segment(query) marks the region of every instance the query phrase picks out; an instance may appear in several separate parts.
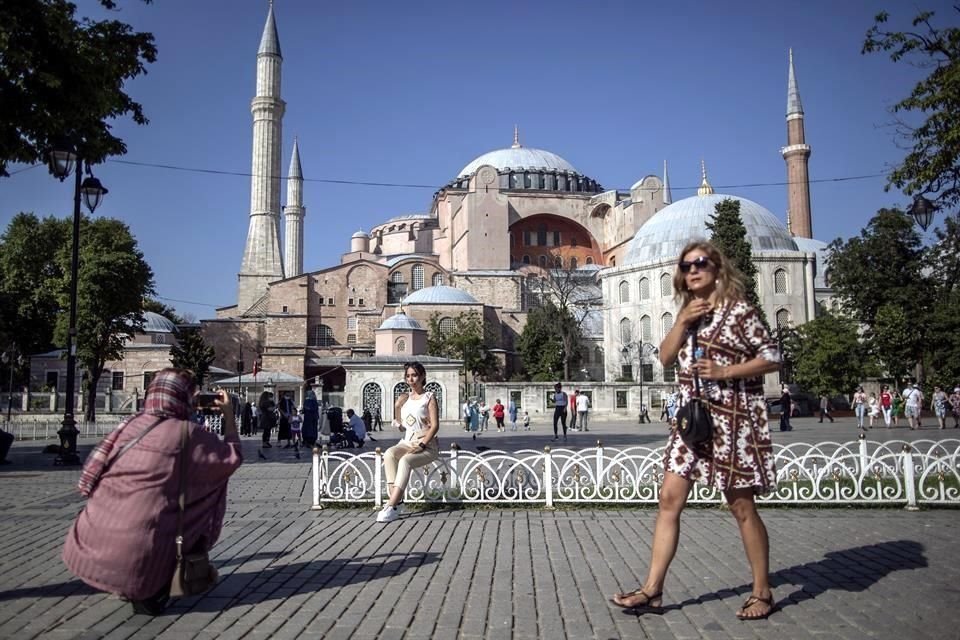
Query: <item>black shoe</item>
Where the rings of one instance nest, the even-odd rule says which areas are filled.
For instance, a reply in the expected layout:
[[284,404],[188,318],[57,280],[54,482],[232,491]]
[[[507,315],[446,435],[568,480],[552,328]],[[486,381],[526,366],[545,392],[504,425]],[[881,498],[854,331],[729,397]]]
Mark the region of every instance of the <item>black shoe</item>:
[[153,616],[161,615],[164,611],[169,600],[169,585],[155,595],[143,600],[137,600],[131,601],[132,608],[134,613]]
[[262,446],[264,448],[272,448],[272,445],[268,442],[264,442]]

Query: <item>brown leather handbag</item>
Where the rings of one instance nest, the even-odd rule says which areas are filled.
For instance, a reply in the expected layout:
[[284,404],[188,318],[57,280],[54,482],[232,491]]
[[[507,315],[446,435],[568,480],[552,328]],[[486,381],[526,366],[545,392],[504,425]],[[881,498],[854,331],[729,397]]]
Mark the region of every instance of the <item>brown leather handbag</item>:
[[181,437],[179,499],[179,507],[176,543],[176,566],[171,582],[170,597],[184,597],[203,594],[217,584],[218,572],[211,563],[206,549],[183,554],[183,524],[186,500],[187,478],[187,466],[189,458],[188,437],[188,427],[186,421],[182,422]]

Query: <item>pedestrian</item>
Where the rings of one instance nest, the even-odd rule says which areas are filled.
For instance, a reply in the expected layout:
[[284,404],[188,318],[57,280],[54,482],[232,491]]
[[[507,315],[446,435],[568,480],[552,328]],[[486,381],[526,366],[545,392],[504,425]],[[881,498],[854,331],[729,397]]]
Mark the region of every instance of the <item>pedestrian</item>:
[[437,400],[430,391],[425,391],[426,371],[420,362],[411,362],[404,365],[404,378],[411,391],[401,395],[395,404],[393,426],[403,431],[403,439],[384,453],[383,458],[389,498],[382,510],[377,514],[376,522],[387,523],[397,519],[400,515],[405,490],[413,469],[427,465],[439,458],[439,442],[437,438],[439,424]]
[[903,398],[899,391],[893,389],[892,393],[893,397],[892,402],[892,411],[891,411],[894,427],[899,427],[899,419],[903,414]]
[[651,420],[649,416],[647,405],[641,402],[639,413],[638,420],[640,424],[647,423],[651,423]]
[[298,412],[296,408],[293,408],[289,420],[292,441],[295,449],[299,449],[303,445],[302,430],[302,417]]
[[469,399],[465,400],[462,406],[462,418],[464,425],[464,431],[468,433],[471,429],[471,412],[470,403]]
[[480,416],[480,430],[484,431],[488,430],[489,421],[490,417],[490,408],[485,402],[485,400],[481,400],[478,409]]
[[516,431],[517,429],[518,408],[514,400],[510,399],[508,403],[508,413],[511,424],[511,431]]
[[577,397],[579,393],[579,389],[575,389],[573,393],[569,398],[569,402],[570,430],[573,431],[579,431],[578,422]]
[[497,425],[497,432],[504,432],[505,428],[504,424],[505,408],[502,404],[498,397],[492,409],[493,415]]
[[868,427],[872,429],[877,418],[881,416],[881,409],[880,404],[874,392],[870,392],[867,402],[867,412],[869,419]]
[[576,412],[578,416],[578,423],[582,431],[589,431],[588,426],[588,414],[590,407],[590,399],[588,395],[584,393],[579,393],[579,391],[575,391],[576,397]]
[[472,438],[475,440],[481,429],[481,416],[478,403],[475,399],[469,403],[469,419],[470,431],[472,431]]
[[272,393],[266,390],[261,393],[258,403],[260,417],[260,424],[263,433],[262,440],[262,448],[271,448],[270,439],[272,430],[276,423],[276,408]]
[[852,403],[857,420],[857,427],[862,430],[864,427],[864,419],[866,412],[866,401],[867,399],[862,386],[858,386],[852,397]]
[[314,446],[319,437],[320,406],[315,392],[309,382],[306,387],[302,416],[302,438],[304,443],[308,446]]
[[531,431],[531,420],[528,411],[524,410],[523,415],[522,423],[525,431]]
[[566,393],[562,391],[562,386],[560,382],[556,382],[554,386],[553,400],[555,409],[553,419],[553,426],[554,436],[553,441],[558,441],[558,420],[562,425],[564,442],[567,438],[567,414],[568,398]]
[[667,412],[668,422],[673,423],[680,398],[678,393],[674,390],[669,393],[667,397]]
[[253,413],[252,403],[247,401],[244,402],[241,417],[241,435],[249,436],[252,435]]
[[373,429],[380,431],[383,431],[382,420],[382,413],[379,405],[375,407],[373,417]]
[[825,416],[832,423],[834,422],[834,418],[830,415],[831,403],[827,392],[821,393],[819,398],[820,414],[819,422],[822,423]]
[[[68,569],[87,585],[131,601],[134,612],[158,616],[166,606],[177,561],[177,539],[181,534],[183,554],[208,552],[220,537],[226,506],[228,480],[243,462],[242,449],[228,394],[221,389],[214,408],[222,413],[223,439],[190,421],[197,387],[190,371],[168,368],[156,373],[148,386],[142,411],[110,433],[88,456],[78,487],[88,498],[66,536],[62,557]],[[182,505],[182,534],[178,532]]]
[[[638,589],[613,596],[612,603],[637,613],[663,611],[663,585],[679,541],[680,517],[694,482],[698,481],[721,490],[737,523],[752,572],[752,592],[735,615],[743,621],[767,618],[775,608],[769,581],[769,544],[767,531],[755,505],[755,497],[775,489],[776,470],[763,393],[763,375],[780,369],[781,356],[757,309],[746,301],[743,280],[736,267],[708,242],[692,242],[683,249],[673,280],[675,297],[680,307],[677,320],[660,345],[659,358],[664,367],[679,361],[681,384],[686,394],[692,394],[694,374],[704,381],[703,400],[712,414],[714,439],[701,448],[687,447],[676,428],[672,429],[663,457],[664,471],[648,576]],[[691,346],[694,331],[700,348],[693,354]]]
[[960,386],[953,388],[953,392],[949,397],[949,402],[951,406],[954,423],[954,428],[960,428]]
[[790,419],[792,412],[792,399],[788,385],[782,385],[782,391],[780,401],[780,410],[781,408],[779,428],[781,432],[786,431],[791,431],[792,427],[790,423]]
[[281,440],[288,441],[284,448],[289,448],[292,444],[292,434],[291,430],[290,419],[293,414],[295,404],[290,393],[286,393],[281,395],[279,407],[279,424],[277,438],[278,446]]
[[345,428],[343,434],[346,443],[350,445],[350,448],[356,447],[361,448],[366,438],[367,430],[365,421],[352,409],[347,409],[346,414],[348,418],[348,423]]
[[886,428],[890,428],[891,424],[892,404],[893,398],[888,385],[882,385],[879,400],[881,410]]
[[260,412],[258,402],[254,402],[256,403],[251,403],[252,419],[252,435],[256,436],[260,430]]
[[669,393],[661,397],[661,408],[660,421],[670,422],[669,421],[668,405]]
[[931,405],[939,425],[939,429],[946,429],[946,420],[949,404],[949,399],[946,393],[939,386],[935,386],[931,399]]
[[365,430],[368,434],[373,428],[373,418],[372,414],[369,409],[365,408],[362,414],[361,418],[365,426]]
[[902,394],[904,401],[904,412],[911,430],[915,430],[920,428],[919,418],[922,405],[922,394],[917,383],[913,383],[904,390]]

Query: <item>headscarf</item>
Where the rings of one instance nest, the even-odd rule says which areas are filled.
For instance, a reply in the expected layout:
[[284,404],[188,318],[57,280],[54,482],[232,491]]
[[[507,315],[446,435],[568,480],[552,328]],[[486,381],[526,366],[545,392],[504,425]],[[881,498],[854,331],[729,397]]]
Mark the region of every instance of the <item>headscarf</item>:
[[189,419],[192,412],[192,395],[195,385],[192,373],[185,370],[168,368],[157,373],[152,380],[147,390],[144,406],[144,413],[160,417],[176,418],[183,420]]

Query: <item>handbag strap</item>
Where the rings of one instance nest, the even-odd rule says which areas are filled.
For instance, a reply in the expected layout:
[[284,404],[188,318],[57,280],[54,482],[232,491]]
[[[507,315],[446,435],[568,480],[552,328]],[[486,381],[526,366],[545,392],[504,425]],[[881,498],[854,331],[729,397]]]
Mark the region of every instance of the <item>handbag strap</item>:
[[[164,417],[159,417],[145,429],[134,439],[122,447],[118,453],[112,458],[104,468],[100,475],[102,476],[119,458],[131,449],[148,433],[161,422],[164,420]],[[122,429],[125,428],[129,425],[123,425]]]
[[[691,332],[691,359],[694,364],[697,360],[698,340],[699,322],[697,325]],[[693,379],[694,383],[694,396],[698,398],[701,396],[700,378],[695,368],[692,368]]]
[[188,422],[184,420],[181,427],[180,473],[178,505],[178,514],[176,544],[176,557],[178,562],[183,558],[183,523],[185,510],[186,494],[188,449]]

